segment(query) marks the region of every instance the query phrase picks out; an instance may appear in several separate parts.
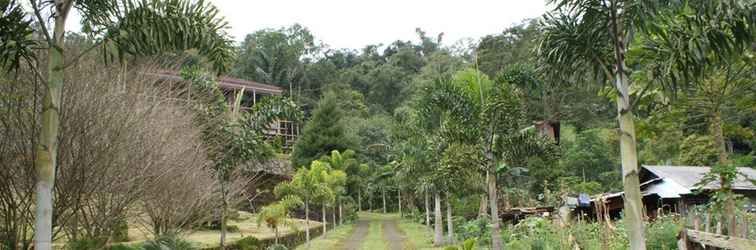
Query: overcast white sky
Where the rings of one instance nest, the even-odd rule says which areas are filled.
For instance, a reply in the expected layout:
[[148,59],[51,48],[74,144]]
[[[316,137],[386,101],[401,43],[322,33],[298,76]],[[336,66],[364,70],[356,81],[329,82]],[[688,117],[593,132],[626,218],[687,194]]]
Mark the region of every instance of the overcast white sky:
[[[310,29],[315,38],[335,48],[345,48],[358,49],[370,44],[382,43],[387,44],[397,40],[416,40],[415,28],[420,27],[431,37],[435,37],[439,32],[444,32],[444,45],[450,45],[462,38],[470,38],[477,39],[485,35],[498,33],[511,26],[525,19],[538,17],[546,11],[545,0],[209,0],[217,6],[231,26],[230,34],[238,41],[242,41],[246,34],[265,28],[278,28],[298,23]],[[78,14],[69,19],[70,27],[76,30],[80,29]]]
[[357,49],[369,44],[382,43],[386,44],[398,40],[416,40],[415,28],[420,27],[433,37],[440,32],[444,32],[444,44],[449,45],[462,38],[478,38],[488,34],[499,33],[506,28],[527,18],[538,17],[546,11],[545,0],[386,0],[211,0],[220,10],[232,27],[230,31],[237,41],[243,40],[245,35],[259,29],[279,27],[299,23],[310,29],[315,37],[334,48],[348,48]]

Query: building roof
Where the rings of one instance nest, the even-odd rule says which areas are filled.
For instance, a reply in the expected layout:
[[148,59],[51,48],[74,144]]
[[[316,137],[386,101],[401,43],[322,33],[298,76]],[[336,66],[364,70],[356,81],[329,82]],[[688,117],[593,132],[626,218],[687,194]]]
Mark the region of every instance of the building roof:
[[[709,172],[710,167],[700,166],[665,166],[643,165],[642,170],[652,174],[645,177],[640,185],[642,196],[657,195],[661,198],[681,198],[681,195],[693,194],[698,189],[696,185],[705,174]],[[746,179],[743,175],[747,176],[752,180],[756,179],[756,169],[745,167],[738,167],[738,172],[742,175],[739,175],[732,187],[733,190],[756,190],[756,185],[750,181]],[[621,198],[625,192],[617,192],[615,193],[601,194],[600,197],[607,199]],[[702,189],[706,190],[711,190],[719,188],[719,183],[715,182],[707,185]]]
[[[689,191],[697,189],[696,185],[705,174],[709,172],[710,167],[700,166],[664,166],[644,165],[643,168],[659,178],[663,179],[665,183],[672,183],[667,187],[674,188],[680,191],[687,190]],[[747,176],[751,180],[756,179],[756,170],[748,167],[738,167],[737,169],[740,174],[732,185],[732,189],[737,190],[756,190],[756,185],[751,181],[746,179],[743,175]],[[718,181],[713,183],[710,183],[702,189],[706,190],[718,189],[719,185]]]
[[[222,76],[224,77],[220,77],[218,83],[220,88],[225,89],[232,89],[236,90],[244,88],[245,90],[249,90],[258,93],[277,95],[281,94],[283,91],[280,87],[272,85],[266,84],[261,83],[249,80],[240,79],[227,76]],[[184,79],[176,72],[172,71],[161,71],[157,72],[150,72],[144,73],[148,75],[156,76],[163,79],[180,81]]]
[[258,93],[274,94],[277,95],[282,93],[283,91],[280,87],[272,85],[265,84],[253,81],[225,76],[220,78],[219,85],[221,88],[230,89],[240,89],[244,88],[248,90],[253,90]]

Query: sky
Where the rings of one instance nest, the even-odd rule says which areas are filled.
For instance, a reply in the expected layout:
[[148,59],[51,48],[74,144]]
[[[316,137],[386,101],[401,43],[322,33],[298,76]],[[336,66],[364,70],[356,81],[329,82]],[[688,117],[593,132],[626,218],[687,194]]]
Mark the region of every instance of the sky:
[[416,40],[415,28],[421,27],[430,37],[434,37],[440,32],[444,32],[444,45],[450,45],[462,38],[471,38],[476,39],[489,34],[495,34],[525,19],[538,17],[546,11],[545,0],[381,0],[215,0],[211,0],[219,9],[231,26],[229,33],[238,41],[242,41],[247,34],[263,28],[278,28],[298,23],[308,28],[316,38],[333,48],[345,48],[358,49],[370,44],[382,43],[387,44],[397,40]]
[[[428,37],[436,37],[440,32],[444,32],[443,45],[451,45],[461,39],[478,39],[486,35],[500,33],[505,29],[521,22],[526,19],[539,17],[547,10],[545,0],[208,0],[220,9],[220,13],[230,25],[229,34],[240,43],[246,35],[260,29],[285,27],[298,23],[309,29],[316,39],[335,49],[343,48],[360,49],[367,45],[380,43],[385,45],[397,40],[408,40],[417,41],[416,28],[423,29]],[[73,30],[80,30],[78,14],[74,13],[67,22]]]

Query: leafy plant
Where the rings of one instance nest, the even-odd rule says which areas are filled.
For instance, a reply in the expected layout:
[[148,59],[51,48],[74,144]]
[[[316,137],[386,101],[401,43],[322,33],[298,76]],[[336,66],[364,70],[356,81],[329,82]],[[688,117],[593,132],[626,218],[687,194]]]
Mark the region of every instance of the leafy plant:
[[285,246],[280,244],[274,244],[272,245],[267,247],[266,250],[287,250],[289,249]]
[[142,250],[164,250],[168,249],[173,250],[196,250],[196,248],[189,242],[181,238],[176,235],[165,235],[155,239],[146,241],[142,246]]
[[236,243],[237,247],[241,250],[254,250],[261,249],[262,247],[262,241],[256,238],[251,236],[248,236],[241,239]]

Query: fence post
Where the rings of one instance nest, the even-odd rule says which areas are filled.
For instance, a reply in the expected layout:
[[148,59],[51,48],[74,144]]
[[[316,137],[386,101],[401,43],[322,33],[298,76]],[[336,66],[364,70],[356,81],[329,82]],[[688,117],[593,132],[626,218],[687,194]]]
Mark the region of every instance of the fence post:
[[679,236],[679,238],[677,242],[678,250],[687,250],[687,230],[688,229],[684,228],[680,231]]

